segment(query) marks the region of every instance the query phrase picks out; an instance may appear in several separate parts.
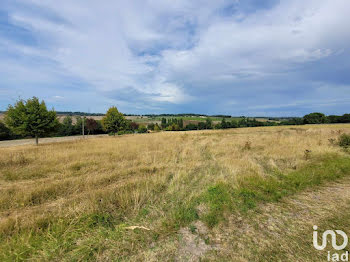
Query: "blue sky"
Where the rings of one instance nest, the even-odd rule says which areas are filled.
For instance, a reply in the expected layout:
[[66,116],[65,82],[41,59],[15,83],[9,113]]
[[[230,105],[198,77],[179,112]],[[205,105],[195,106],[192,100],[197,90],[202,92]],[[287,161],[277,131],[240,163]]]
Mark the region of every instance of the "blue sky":
[[1,0],[0,7],[0,110],[5,110],[8,104],[13,104],[19,97],[24,99],[35,96],[45,100],[49,106],[61,111],[105,112],[110,106],[115,105],[124,113],[185,113],[224,114],[254,116],[301,116],[310,112],[319,111],[329,114],[342,114],[350,112],[350,33],[350,0],[299,0],[279,1],[273,0],[215,1],[157,0],[123,1],[107,0],[103,1],[87,0]]

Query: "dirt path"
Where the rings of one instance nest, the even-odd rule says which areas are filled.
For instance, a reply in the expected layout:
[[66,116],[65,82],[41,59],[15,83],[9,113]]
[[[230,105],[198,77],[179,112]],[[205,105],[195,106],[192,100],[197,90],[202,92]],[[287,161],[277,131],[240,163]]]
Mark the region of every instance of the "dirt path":
[[[10,147],[14,146],[31,145],[35,145],[35,139],[19,139],[17,140],[12,140],[0,141],[0,147]],[[76,140],[83,139],[83,136],[68,136],[66,137],[60,137],[40,138],[39,140],[39,144],[55,143],[59,142],[72,141]],[[104,134],[102,135],[93,135],[85,136],[85,138],[93,138],[106,136],[108,136]]]
[[[207,235],[199,234],[195,237],[187,237],[190,233],[188,228],[185,234],[183,228],[180,232],[180,239],[184,239],[180,244],[180,251],[186,250],[187,255],[179,261],[199,261],[203,258],[213,261],[327,261],[327,251],[317,251],[312,244],[313,225],[319,226],[320,234],[329,229],[333,230],[338,229],[342,230],[350,236],[350,177],[333,184],[307,191],[285,199],[279,203],[265,204],[243,215],[232,215],[227,223],[222,224]],[[204,246],[204,238],[210,239],[208,245]],[[326,250],[334,251],[331,247]]]

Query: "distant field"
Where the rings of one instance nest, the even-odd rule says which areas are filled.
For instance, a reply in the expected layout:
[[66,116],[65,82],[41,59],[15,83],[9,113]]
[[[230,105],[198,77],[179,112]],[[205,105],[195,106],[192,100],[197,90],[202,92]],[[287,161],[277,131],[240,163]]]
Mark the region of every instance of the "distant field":
[[[163,117],[160,116],[158,117],[136,116],[126,116],[126,120],[127,119],[140,123],[147,124],[152,123],[156,123],[160,124]],[[175,118],[179,119],[181,118],[185,121],[194,121],[198,122],[202,121],[204,122],[208,118],[209,118],[214,122],[218,122],[222,120],[223,118],[221,117],[210,117],[202,116],[204,117],[194,116],[188,116],[184,117],[176,116],[167,116],[163,118],[170,119]],[[104,117],[102,116],[85,116],[88,118],[92,118],[96,120],[100,120]],[[264,122],[267,121],[273,121],[275,120],[270,120],[267,118],[258,117],[256,120]],[[58,115],[58,118],[61,123],[63,120],[67,115]],[[234,117],[230,118],[225,118],[228,121],[237,120],[241,119],[238,117]],[[4,114],[0,112],[0,120],[4,120]],[[73,119],[73,123],[75,123],[77,115],[73,115],[72,117]]]
[[350,133],[350,125],[308,125],[288,127],[268,127],[182,132],[166,132],[110,137],[109,136],[33,146],[28,145],[0,148],[0,261],[87,261],[205,261],[323,261],[326,257],[326,251],[316,251],[312,246],[312,225],[317,224],[321,230],[337,228],[350,232],[350,160],[349,153],[334,143],[341,133]]
[[[160,117],[162,116],[157,117],[153,117],[141,116],[143,117],[136,116],[132,116],[134,117],[127,116],[126,118],[139,123],[160,123],[162,118],[170,119],[174,119],[174,118],[178,119],[182,119],[185,121],[196,122],[196,123],[200,122],[204,122],[208,117],[212,121],[216,123],[222,121],[223,117],[210,117],[202,116],[204,117],[194,116],[184,116],[186,117],[178,116],[168,116]],[[278,121],[270,120],[267,118],[262,118],[260,117],[255,119],[258,121],[267,122],[265,121],[280,122]],[[229,118],[226,117],[225,120],[228,121],[236,120],[237,121],[241,119],[242,118],[237,117],[233,117]]]

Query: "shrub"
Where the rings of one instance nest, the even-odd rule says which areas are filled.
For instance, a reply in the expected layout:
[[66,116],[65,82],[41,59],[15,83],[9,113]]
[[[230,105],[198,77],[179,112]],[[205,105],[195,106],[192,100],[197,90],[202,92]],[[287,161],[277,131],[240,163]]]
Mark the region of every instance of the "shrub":
[[138,133],[146,133],[147,132],[147,128],[143,125],[140,125],[138,129]]
[[169,131],[179,131],[180,129],[178,125],[179,124],[174,124],[174,123],[170,125],[164,130]]
[[153,123],[149,123],[151,124],[147,124],[149,125],[147,126],[149,130],[154,130],[155,126],[155,124]]
[[139,124],[135,122],[128,120],[127,121],[126,130],[129,130],[134,132],[138,130],[139,126]]
[[156,132],[159,132],[161,130],[158,124],[156,124],[154,128],[155,133]]
[[186,124],[185,130],[197,130],[198,128],[198,126],[196,124],[190,123],[187,125]]
[[338,142],[339,146],[344,147],[350,147],[350,135],[348,134],[342,134],[339,138]]

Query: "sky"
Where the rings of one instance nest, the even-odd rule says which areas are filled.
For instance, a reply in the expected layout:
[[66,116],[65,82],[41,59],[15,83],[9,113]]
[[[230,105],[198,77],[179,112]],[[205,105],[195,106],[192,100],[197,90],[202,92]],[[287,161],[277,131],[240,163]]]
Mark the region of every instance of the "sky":
[[108,0],[101,1],[91,0],[0,0],[0,111],[20,98],[25,99],[36,96],[45,101],[48,107],[60,111],[104,112],[111,106],[117,106],[121,112],[130,114],[171,113],[226,114],[236,116],[300,116],[312,112],[322,112],[328,115],[350,113],[350,0],[288,0],[283,1],[269,0],[214,0],[136,0],[130,1]]

